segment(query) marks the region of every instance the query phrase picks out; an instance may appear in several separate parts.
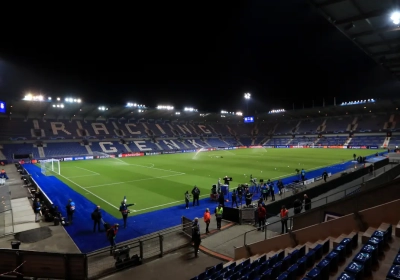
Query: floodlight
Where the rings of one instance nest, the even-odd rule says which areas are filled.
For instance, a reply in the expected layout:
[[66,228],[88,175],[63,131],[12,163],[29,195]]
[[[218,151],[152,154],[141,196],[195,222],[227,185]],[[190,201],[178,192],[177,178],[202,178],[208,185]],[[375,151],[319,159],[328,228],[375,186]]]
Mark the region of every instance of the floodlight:
[[62,104],[59,106],[62,108],[64,108],[64,105]]
[[392,12],[391,18],[390,18],[395,25],[396,23],[396,25],[400,23],[400,13],[398,12],[394,12],[393,14]]
[[81,99],[77,99],[77,102],[80,103],[81,103]]
[[60,98],[58,96],[57,101],[60,101]]
[[174,114],[179,115],[180,115],[180,112],[177,112]]
[[245,93],[244,96],[245,99],[250,99],[251,95],[250,93]]
[[48,100],[51,101],[53,99],[50,97],[48,97]]
[[52,107],[56,107],[57,106],[53,104]]
[[243,116],[243,113],[241,112],[236,112],[236,115],[239,116]]

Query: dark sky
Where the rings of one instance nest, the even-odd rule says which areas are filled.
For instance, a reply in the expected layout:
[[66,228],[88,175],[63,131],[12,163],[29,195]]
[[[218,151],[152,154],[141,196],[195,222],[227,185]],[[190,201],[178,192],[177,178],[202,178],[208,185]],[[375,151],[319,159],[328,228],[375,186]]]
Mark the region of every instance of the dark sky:
[[381,68],[316,12],[303,0],[268,1],[262,0],[232,1],[218,1],[218,5],[201,5],[197,4],[173,5],[155,1],[148,6],[88,7],[59,7],[51,12],[45,9],[33,12],[25,19],[8,24],[2,35],[0,47],[0,98],[21,97],[25,91],[40,92],[47,95],[81,97],[85,101],[105,104],[114,103],[138,102],[153,107],[160,104],[174,105],[175,107],[192,106],[202,110],[245,110],[243,94],[249,91],[252,95],[250,110],[265,111],[274,108],[291,109],[293,101],[300,108],[303,102],[309,107],[315,99],[315,105],[320,105],[324,97],[327,104],[333,104],[333,97],[337,97],[338,102],[362,98],[390,97],[400,86]]

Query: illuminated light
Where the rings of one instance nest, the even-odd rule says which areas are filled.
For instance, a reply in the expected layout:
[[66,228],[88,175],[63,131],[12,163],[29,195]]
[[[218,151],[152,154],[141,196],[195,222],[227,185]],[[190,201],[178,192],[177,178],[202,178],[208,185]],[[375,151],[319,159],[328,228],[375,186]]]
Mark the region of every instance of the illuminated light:
[[243,113],[241,112],[236,112],[236,115],[239,116],[243,116]]
[[60,98],[58,96],[57,101],[60,101]]
[[64,105],[62,104],[59,106],[62,108],[64,108]]
[[251,98],[251,94],[249,93],[245,93],[244,96],[245,99],[250,99]]
[[56,107],[57,106],[53,104],[52,107]]
[[48,97],[48,100],[51,101],[53,99],[50,97]]
[[191,107],[186,107],[185,106],[184,111],[189,112],[197,112],[198,110]]
[[77,99],[77,102],[80,103],[81,103],[81,99]]
[[179,115],[180,115],[180,112],[177,112],[174,114]]
[[400,14],[399,12],[396,12],[392,13],[392,14],[390,18],[394,24],[398,25],[400,22]]
[[175,108],[172,106],[159,105],[158,107],[157,105],[157,109],[162,110],[172,110]]
[[286,111],[283,109],[276,109],[278,110],[273,110],[269,111],[269,114],[277,113],[281,113]]
[[228,112],[224,110],[223,111],[222,109],[221,114],[228,114]]

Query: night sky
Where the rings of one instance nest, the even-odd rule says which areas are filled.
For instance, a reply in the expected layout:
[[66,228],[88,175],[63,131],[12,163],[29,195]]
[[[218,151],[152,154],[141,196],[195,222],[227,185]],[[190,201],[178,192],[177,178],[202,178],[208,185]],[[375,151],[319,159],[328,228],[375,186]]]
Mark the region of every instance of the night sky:
[[203,6],[194,4],[178,5],[152,3],[147,7],[97,7],[91,10],[77,7],[61,9],[50,13],[43,10],[17,24],[8,24],[0,45],[0,95],[1,99],[22,98],[25,91],[40,92],[46,96],[79,97],[86,102],[93,102],[106,105],[131,101],[154,107],[161,104],[172,105],[176,107],[191,106],[203,111],[236,110],[245,110],[243,94],[249,91],[252,95],[250,110],[266,111],[275,108],[291,109],[293,102],[298,109],[304,102],[306,107],[321,105],[324,98],[327,105],[333,104],[333,96],[339,102],[362,98],[390,98],[400,88],[398,82],[338,31],[303,0],[270,1],[260,0],[230,1],[225,4]]

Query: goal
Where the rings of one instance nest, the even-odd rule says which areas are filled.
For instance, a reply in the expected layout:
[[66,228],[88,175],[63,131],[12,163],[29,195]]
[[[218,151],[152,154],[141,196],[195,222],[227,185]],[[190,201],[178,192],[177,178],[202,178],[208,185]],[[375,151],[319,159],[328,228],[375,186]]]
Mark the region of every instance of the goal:
[[297,146],[300,147],[309,146],[307,147],[314,148],[314,142],[299,142]]
[[60,175],[60,160],[54,159],[49,159],[47,160],[42,160],[40,161],[41,167],[41,171],[45,176],[49,175],[53,173]]

